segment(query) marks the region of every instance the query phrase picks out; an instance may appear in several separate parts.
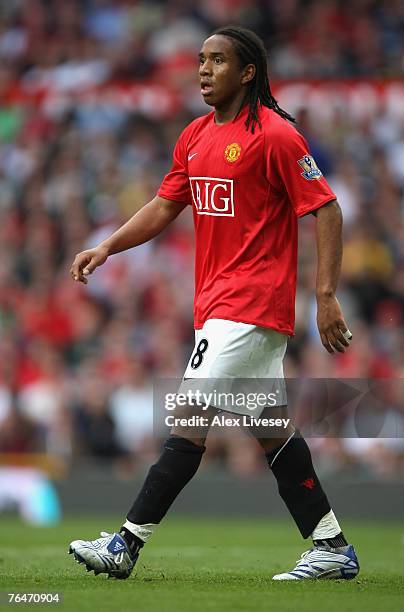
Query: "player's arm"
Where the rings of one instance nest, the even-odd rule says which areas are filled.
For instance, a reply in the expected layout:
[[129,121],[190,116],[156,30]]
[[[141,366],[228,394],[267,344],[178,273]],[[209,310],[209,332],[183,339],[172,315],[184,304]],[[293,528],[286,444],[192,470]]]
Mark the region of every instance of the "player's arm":
[[313,212],[316,217],[316,233],[318,261],[317,266],[316,294],[317,302],[317,323],[322,343],[329,353],[333,353],[333,347],[340,352],[345,352],[345,347],[349,347],[349,342],[343,334],[347,334],[348,330],[342,311],[336,296],[336,292],[340,273],[342,257],[342,212],[337,201],[333,200]]
[[175,219],[187,205],[157,196],[142,208],[113,234],[94,248],[79,253],[74,260],[70,272],[73,279],[86,284],[88,281],[87,276],[106,261],[109,256],[143,244],[156,236]]

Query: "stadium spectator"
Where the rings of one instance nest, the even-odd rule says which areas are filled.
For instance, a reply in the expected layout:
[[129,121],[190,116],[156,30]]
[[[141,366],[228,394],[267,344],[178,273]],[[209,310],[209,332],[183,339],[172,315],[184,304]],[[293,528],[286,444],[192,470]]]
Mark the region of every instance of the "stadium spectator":
[[[304,2],[300,0],[204,2],[200,9],[178,0],[147,2],[93,0],[78,2],[10,1],[1,5],[0,22],[0,433],[4,432],[13,393],[17,394],[24,416],[43,429],[47,448],[75,458],[75,438],[90,457],[109,452],[118,458],[122,452],[134,453],[140,463],[150,452],[150,418],[143,410],[152,376],[180,376],[193,342],[182,330],[191,328],[193,240],[189,217],[183,214],[174,227],[152,243],[113,259],[95,275],[86,292],[72,285],[66,275],[74,252],[98,242],[153,194],[170,162],[169,153],[182,127],[201,111],[195,86],[196,52],[205,32],[234,18],[264,36],[271,59],[272,78],[402,77],[404,49],[404,8],[402,2],[376,3],[370,0],[352,0],[347,7],[337,0]],[[309,218],[300,225],[299,277],[296,336],[290,343],[286,366],[289,375],[364,377],[372,375],[403,378],[404,254],[403,167],[404,115],[392,88],[384,99],[368,88],[346,99],[316,90],[318,112],[314,114],[310,100],[296,90],[292,95],[301,128],[330,184],[339,196],[345,219],[345,252],[340,292],[347,318],[356,332],[350,353],[325,362],[316,335],[311,281],[314,277],[313,224]],[[81,372],[94,370],[111,379],[95,409],[77,397],[77,387],[82,384]],[[331,470],[352,463],[362,469],[361,457],[339,445],[319,445],[322,456],[342,459],[328,462]],[[240,471],[230,439],[220,441],[211,459],[224,458],[235,472]],[[134,97],[118,96],[116,89],[96,90],[108,83],[129,79],[135,88]],[[74,435],[69,421],[80,403],[79,418],[73,419]],[[139,406],[137,414],[126,408],[132,401]],[[177,115],[166,121],[172,110],[173,95]],[[251,457],[249,473],[259,468]],[[183,291],[176,290],[181,275]],[[98,435],[91,438],[93,422]],[[104,440],[112,434],[111,448]],[[134,432],[131,445],[127,432]]]

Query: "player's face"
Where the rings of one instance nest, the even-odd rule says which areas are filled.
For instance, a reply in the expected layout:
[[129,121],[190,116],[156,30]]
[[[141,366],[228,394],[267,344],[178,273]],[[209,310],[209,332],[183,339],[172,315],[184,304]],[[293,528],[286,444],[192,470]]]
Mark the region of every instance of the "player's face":
[[221,35],[213,35],[206,40],[203,45],[199,55],[199,74],[201,86],[201,93],[206,103],[212,106],[220,107],[232,102],[237,97],[243,93],[244,87],[249,78],[246,79],[246,70],[241,67],[232,42],[228,37]]

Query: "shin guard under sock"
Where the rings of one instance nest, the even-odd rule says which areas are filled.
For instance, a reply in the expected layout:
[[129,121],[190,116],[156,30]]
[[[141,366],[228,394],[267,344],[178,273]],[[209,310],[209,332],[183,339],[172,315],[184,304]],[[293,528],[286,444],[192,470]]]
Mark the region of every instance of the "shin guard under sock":
[[309,448],[307,444],[297,430],[283,446],[272,451],[266,455],[269,466],[272,470],[277,481],[279,492],[301,533],[304,538],[309,537],[320,521],[331,509],[330,505],[317,476],[314,469]]
[[185,438],[170,436],[164,444],[164,450],[158,461],[150,469],[142,488],[128,513],[127,518],[130,522],[141,525],[149,523],[158,524],[162,519],[182,489],[195,474],[200,464],[205,447],[197,445]]

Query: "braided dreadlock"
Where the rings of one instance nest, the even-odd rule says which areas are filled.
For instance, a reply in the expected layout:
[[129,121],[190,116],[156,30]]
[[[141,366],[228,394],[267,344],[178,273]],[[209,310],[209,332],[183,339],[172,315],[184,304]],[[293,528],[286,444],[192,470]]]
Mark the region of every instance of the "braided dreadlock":
[[236,53],[242,65],[254,64],[256,68],[256,74],[248,86],[247,99],[249,106],[249,113],[245,124],[247,131],[250,127],[253,134],[257,123],[261,129],[262,126],[258,115],[259,104],[267,107],[273,110],[283,118],[295,123],[295,119],[278,105],[277,101],[272,95],[269,82],[267,70],[267,59],[265,47],[261,39],[251,30],[237,26],[228,26],[215,30],[213,34],[226,36],[232,39]]

